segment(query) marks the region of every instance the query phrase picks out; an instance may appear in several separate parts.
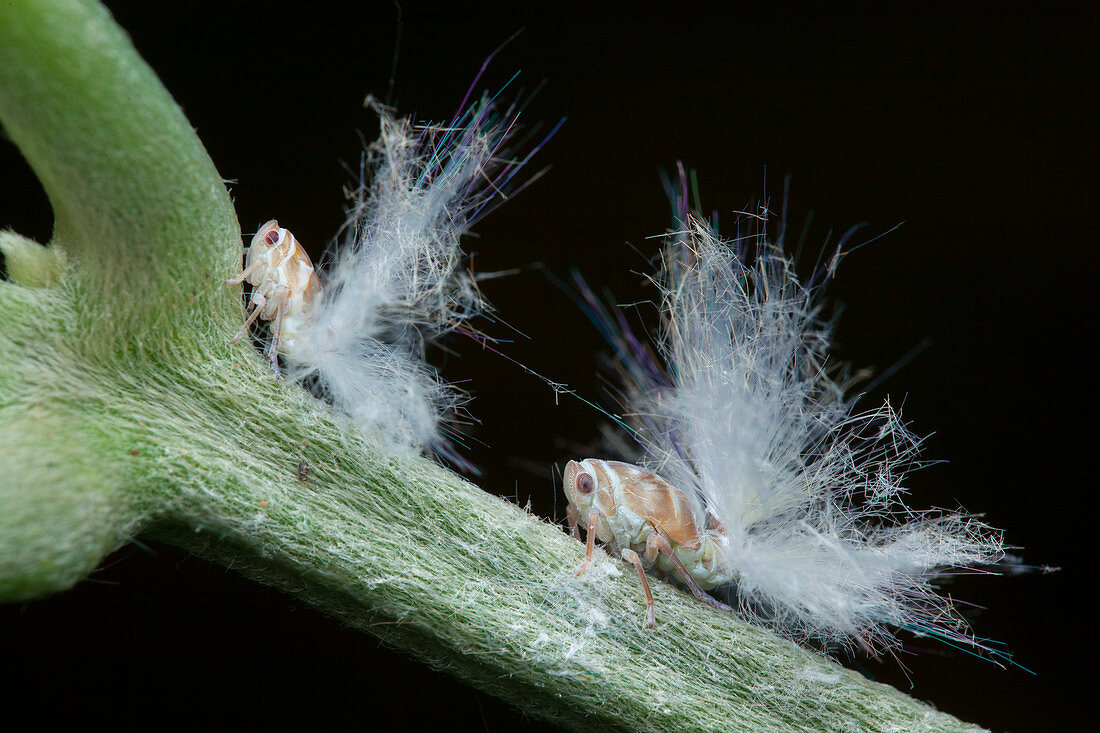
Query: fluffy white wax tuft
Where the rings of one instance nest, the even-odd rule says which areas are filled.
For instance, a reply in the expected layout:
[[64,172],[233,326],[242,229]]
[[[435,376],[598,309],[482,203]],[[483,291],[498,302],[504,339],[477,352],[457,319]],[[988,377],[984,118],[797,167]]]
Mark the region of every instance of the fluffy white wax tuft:
[[[1003,557],[1001,535],[972,516],[950,511],[917,511],[906,505],[902,480],[917,461],[920,441],[906,428],[890,404],[858,412],[844,385],[847,375],[829,361],[831,326],[820,314],[818,297],[821,286],[804,287],[783,251],[783,243],[766,241],[764,217],[749,217],[749,232],[725,242],[706,221],[684,211],[677,230],[667,236],[658,283],[662,296],[662,325],[656,342],[661,360],[650,359],[650,351],[619,326],[619,360],[626,413],[633,415],[642,454],[641,463],[686,491],[696,491],[726,530],[721,550],[738,574],[729,591],[742,615],[789,637],[828,646],[843,645],[875,653],[896,648],[895,628],[905,629],[1003,661],[1009,657],[975,639],[949,599],[936,592],[936,579],[953,573],[978,571]],[[819,274],[827,281],[840,253]]]
[[447,383],[423,360],[426,343],[460,327],[463,322],[488,309],[463,261],[460,239],[481,216],[504,199],[509,182],[525,161],[512,158],[504,149],[516,127],[516,109],[499,110],[486,95],[463,110],[448,124],[414,125],[372,99],[367,102],[380,116],[380,136],[364,153],[360,187],[353,192],[342,242],[322,269],[326,285],[313,318],[299,338],[300,347],[288,356],[290,376],[315,382],[322,393],[359,425],[365,434],[379,436],[397,450],[428,451],[460,462],[446,436],[446,421],[460,414],[466,397]]

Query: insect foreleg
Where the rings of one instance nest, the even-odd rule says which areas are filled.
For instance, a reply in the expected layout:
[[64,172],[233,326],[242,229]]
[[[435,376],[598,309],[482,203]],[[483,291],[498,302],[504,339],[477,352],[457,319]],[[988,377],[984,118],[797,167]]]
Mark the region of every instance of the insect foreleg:
[[580,538],[578,526],[580,518],[579,512],[569,503],[566,508],[567,521],[571,536],[575,539],[579,540]]
[[261,314],[265,308],[267,303],[266,298],[257,292],[253,292],[251,299],[247,318],[240,331],[230,340],[230,344],[235,343],[248,334],[251,327],[254,322]]
[[258,268],[262,265],[265,264],[262,258],[258,258],[250,264],[240,273],[235,277],[225,280],[225,285],[230,285],[239,284],[243,282]]
[[588,570],[593,561],[594,543],[596,531],[596,527],[599,516],[599,512],[595,510],[591,510],[588,515],[586,538],[586,552],[585,559],[575,571],[575,576],[578,577]]

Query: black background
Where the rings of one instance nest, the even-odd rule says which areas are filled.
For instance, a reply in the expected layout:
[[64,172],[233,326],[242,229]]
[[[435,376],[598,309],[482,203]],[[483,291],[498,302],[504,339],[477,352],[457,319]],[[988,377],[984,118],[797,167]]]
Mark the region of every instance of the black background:
[[[950,592],[989,609],[973,620],[979,634],[1006,641],[1035,676],[937,648],[904,658],[913,687],[895,662],[866,663],[870,673],[969,721],[1000,730],[1071,730],[1089,677],[1083,661],[1096,645],[1084,626],[1095,561],[1084,556],[1094,532],[1093,415],[1093,363],[1085,349],[1095,338],[1096,190],[1096,13],[1036,4],[887,6],[837,11],[754,4],[733,9],[557,3],[405,7],[393,98],[400,111],[435,120],[449,118],[486,56],[519,28],[526,29],[492,61],[482,86],[496,88],[518,70],[527,89],[547,80],[525,119],[567,122],[532,165],[553,164],[548,174],[482,223],[467,244],[481,272],[528,266],[527,273],[483,285],[502,317],[531,337],[508,347],[516,359],[595,398],[600,337],[533,263],[562,275],[572,266],[625,302],[651,297],[639,278],[669,217],[657,172],[680,161],[698,170],[704,206],[728,219],[767,189],[775,207],[790,174],[789,220],[797,228],[812,211],[811,243],[865,221],[868,237],[905,222],[901,229],[846,259],[829,295],[846,308],[837,333],[837,356],[861,366],[888,367],[925,338],[931,346],[867,398],[870,403],[889,395],[927,442],[926,456],[946,462],[911,475],[912,504],[982,510],[1029,562],[1063,566],[1059,574],[956,582]],[[59,597],[0,610],[1,665],[23,681],[5,690],[46,719],[199,724],[364,726],[383,721],[409,729],[500,730],[543,727],[501,703],[404,658],[277,593],[162,545],[119,551],[88,580]],[[360,107],[366,93],[385,97],[399,28],[392,3],[337,3],[306,12],[301,4],[107,3],[183,108],[233,191],[243,231],[275,216],[318,255],[342,222],[342,187],[352,180],[339,161],[357,164],[360,132],[373,139],[374,119]],[[485,469],[480,484],[548,516],[561,513],[551,469],[593,442],[601,416],[468,342],[440,362],[447,379],[466,382],[477,398],[470,408],[482,422],[470,457]],[[51,229],[48,206],[32,174],[10,143],[0,143],[0,224],[45,241]]]

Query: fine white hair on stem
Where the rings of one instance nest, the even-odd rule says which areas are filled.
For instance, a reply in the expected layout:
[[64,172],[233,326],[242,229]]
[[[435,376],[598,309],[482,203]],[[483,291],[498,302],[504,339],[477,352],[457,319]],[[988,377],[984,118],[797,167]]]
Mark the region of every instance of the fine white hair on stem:
[[487,94],[459,111],[450,123],[415,125],[370,97],[366,102],[380,117],[380,137],[363,152],[360,186],[352,192],[342,240],[324,268],[325,290],[295,352],[287,358],[294,378],[314,380],[325,397],[352,417],[365,433],[379,435],[398,450],[429,451],[462,463],[447,440],[445,420],[456,420],[466,400],[462,392],[445,383],[423,357],[427,343],[459,327],[465,321],[488,310],[471,273],[464,267],[460,239],[478,219],[504,199],[511,180],[526,160],[511,158],[508,149],[519,113],[515,107],[500,109]]
[[661,323],[654,352],[632,335],[621,318],[602,324],[616,334],[617,362],[622,384],[621,396],[639,442],[642,464],[684,491],[696,492],[718,531],[720,551],[732,572],[730,598],[744,616],[794,639],[826,647],[857,647],[869,653],[891,652],[898,646],[895,628],[934,638],[1006,662],[1008,656],[973,636],[950,600],[937,592],[936,580],[958,572],[978,572],[1003,558],[1001,533],[961,511],[914,511],[904,501],[903,479],[918,463],[919,444],[890,403],[859,412],[847,388],[847,371],[829,361],[832,326],[822,315],[818,296],[838,261],[843,245],[808,286],[801,283],[780,241],[767,241],[767,215],[747,216],[738,224],[749,229],[730,240],[721,239],[712,225],[681,207],[676,229],[666,236],[657,284],[661,294]]

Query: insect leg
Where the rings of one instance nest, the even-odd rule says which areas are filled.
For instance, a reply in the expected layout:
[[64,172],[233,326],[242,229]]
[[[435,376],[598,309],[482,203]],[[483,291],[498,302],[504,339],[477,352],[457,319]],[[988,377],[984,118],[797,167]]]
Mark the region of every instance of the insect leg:
[[621,550],[621,557],[634,565],[642,584],[646,596],[647,606],[647,613],[645,627],[652,628],[655,624],[655,606],[653,596],[645,572],[642,562],[637,553],[629,548],[625,548]]
[[263,295],[253,292],[251,299],[247,319],[240,330],[230,341],[231,344],[237,342],[248,333],[253,323],[260,315],[266,305],[266,300]]
[[647,540],[647,546],[646,555],[649,556],[651,546],[655,548],[661,553],[665,555],[680,574],[682,579],[696,598],[719,610],[733,612],[731,607],[715,599],[700,587],[697,582],[690,574],[680,559],[675,553],[670,543],[659,530],[655,530]]
[[575,539],[579,540],[580,538],[578,526],[580,517],[578,511],[570,504],[566,506],[567,520],[571,536]]
[[283,318],[290,305],[289,292],[287,288],[281,286],[273,297],[276,305],[274,321],[272,329],[272,340],[266,352],[271,360],[276,380],[281,377],[278,361],[278,348]]
[[230,285],[239,284],[243,282],[259,267],[264,264],[264,259],[259,257],[235,277],[228,279],[224,281],[226,285]]
[[646,566],[650,567],[657,575],[662,580],[667,580],[668,576],[657,564],[657,560],[660,552],[652,533],[647,539],[646,545],[646,549],[643,554],[642,558]]
[[595,530],[599,515],[598,511],[594,510],[589,512],[587,525],[586,542],[586,554],[585,559],[575,571],[575,577],[582,575],[591,565],[593,561]]

